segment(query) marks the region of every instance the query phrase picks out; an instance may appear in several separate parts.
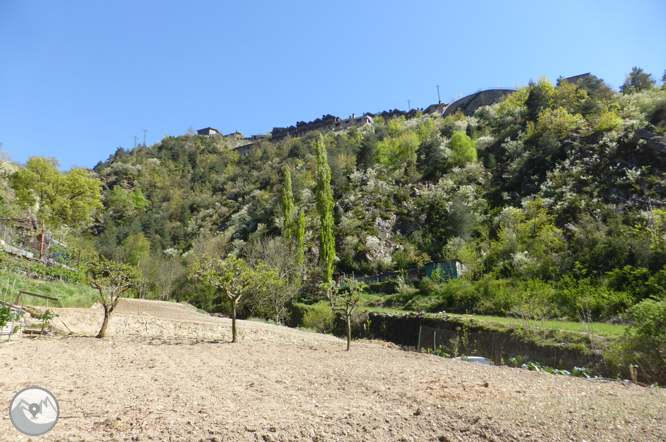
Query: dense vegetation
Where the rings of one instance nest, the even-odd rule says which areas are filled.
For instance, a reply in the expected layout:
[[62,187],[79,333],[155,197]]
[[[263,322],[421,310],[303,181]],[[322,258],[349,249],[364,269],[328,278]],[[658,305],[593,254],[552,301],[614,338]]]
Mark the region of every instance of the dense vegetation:
[[[606,320],[628,313],[628,317],[645,317],[645,309],[660,312],[666,299],[666,88],[635,67],[618,94],[594,75],[574,84],[542,78],[516,91],[498,104],[478,109],[474,115],[419,115],[412,119],[377,120],[371,125],[323,134],[334,207],[335,272],[371,275],[384,270],[413,268],[431,260],[458,258],[470,270],[463,280],[454,283],[427,279],[392,296],[392,302],[411,308],[494,314]],[[30,210],[86,254],[96,253],[141,269],[145,291],[151,298],[187,300],[206,310],[228,310],[228,301],[210,287],[192,284],[186,276],[203,255],[247,257],[257,241],[273,241],[273,250],[305,255],[298,271],[304,273],[309,287],[321,281],[319,187],[322,154],[316,150],[321,136],[317,133],[273,143],[264,141],[243,158],[221,137],[206,138],[192,134],[166,138],[154,145],[121,150],[85,174],[79,169],[59,176],[60,185],[51,185],[53,159],[21,165],[2,160],[2,212]],[[86,199],[54,194],[77,182],[85,184]],[[303,230],[298,247],[294,247],[297,213]],[[103,210],[95,196],[94,182],[101,183]],[[95,222],[85,227],[88,213]],[[285,196],[283,189],[289,187],[293,194]],[[245,301],[249,312],[253,297]]]

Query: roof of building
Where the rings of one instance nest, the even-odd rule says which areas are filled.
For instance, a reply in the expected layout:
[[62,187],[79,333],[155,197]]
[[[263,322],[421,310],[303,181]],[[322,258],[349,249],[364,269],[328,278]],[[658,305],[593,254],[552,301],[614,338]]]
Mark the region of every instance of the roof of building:
[[214,131],[220,134],[222,132],[216,129],[211,127],[208,127],[203,129],[197,130],[198,135],[199,134],[206,131]]
[[580,80],[590,77],[591,73],[584,73],[586,74],[582,74],[570,77],[558,79],[558,83],[566,80],[569,83],[574,84],[578,82]]

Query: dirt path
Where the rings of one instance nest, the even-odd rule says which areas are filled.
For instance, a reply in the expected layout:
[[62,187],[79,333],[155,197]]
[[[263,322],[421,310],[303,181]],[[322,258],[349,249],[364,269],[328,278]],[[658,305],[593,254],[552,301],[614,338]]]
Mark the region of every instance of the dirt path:
[[[399,350],[377,342],[353,342],[351,352],[345,352],[344,340],[256,322],[240,321],[240,342],[229,344],[230,320],[201,315],[188,307],[165,303],[142,303],[143,314],[135,315],[136,301],[124,303],[111,322],[109,338],[102,340],[79,336],[25,340],[0,345],[0,409],[6,410],[14,393],[27,386],[38,385],[53,391],[61,406],[61,417],[54,430],[38,440],[63,441],[121,440],[126,441],[168,440],[173,441],[381,441],[392,440],[419,441],[590,441],[619,440],[666,441],[666,391],[610,382],[598,382],[502,367],[490,367]],[[64,321],[75,331],[93,333],[101,311],[89,309],[60,309]],[[5,410],[0,421],[0,441],[28,440],[12,428]],[[144,319],[151,318],[146,332]]]

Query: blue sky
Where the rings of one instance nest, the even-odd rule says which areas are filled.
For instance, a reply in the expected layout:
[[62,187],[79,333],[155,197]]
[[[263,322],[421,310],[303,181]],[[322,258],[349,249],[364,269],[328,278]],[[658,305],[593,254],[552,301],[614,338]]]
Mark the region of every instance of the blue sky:
[[24,162],[31,156],[57,156],[65,171],[73,166],[90,167],[110,156],[118,147],[133,148],[135,136],[151,145],[168,135],[181,135],[191,127],[197,129],[212,126],[226,133],[238,130],[248,136],[330,114],[345,117],[395,108],[424,107],[437,102],[437,83],[444,103],[482,88],[514,86],[545,75],[552,79],[591,72],[617,89],[633,66],[640,66],[659,80],[666,69],[666,1],[622,1],[440,1],[324,2],[302,1],[151,1],[0,0],[0,142],[15,161]]

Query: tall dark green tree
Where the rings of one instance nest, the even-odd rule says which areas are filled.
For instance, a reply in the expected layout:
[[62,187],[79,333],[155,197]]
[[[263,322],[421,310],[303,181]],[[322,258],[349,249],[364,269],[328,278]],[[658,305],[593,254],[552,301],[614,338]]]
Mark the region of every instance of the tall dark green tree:
[[333,229],[334,225],[333,212],[334,205],[332,189],[330,184],[331,180],[331,171],[328,163],[326,147],[325,146],[323,137],[320,133],[315,143],[317,159],[317,171],[316,194],[317,208],[320,218],[321,229],[320,236],[320,246],[319,255],[322,272],[322,280],[324,284],[328,284],[332,281],[334,258],[335,260],[335,239]]
[[372,164],[372,160],[375,154],[376,146],[377,142],[377,138],[373,132],[365,134],[361,143],[359,151],[357,155],[357,162],[358,166],[362,169],[366,169]]
[[624,83],[620,88],[620,91],[625,94],[635,93],[640,92],[654,88],[655,81],[651,74],[646,73],[642,68],[633,67],[632,71],[627,76]]
[[293,195],[290,169],[287,165],[284,170],[284,182],[282,196],[282,209],[284,217],[284,222],[283,235],[287,242],[293,237],[295,228],[294,220],[295,210],[294,199]]
[[296,247],[297,245],[296,258],[297,268],[299,272],[299,277],[301,277],[303,273],[304,261],[304,255],[305,243],[304,239],[305,231],[305,213],[302,208],[299,212],[297,220],[296,237]]

